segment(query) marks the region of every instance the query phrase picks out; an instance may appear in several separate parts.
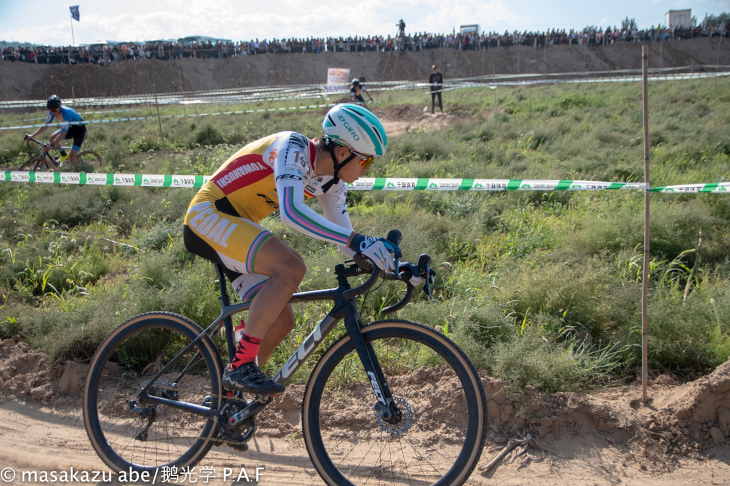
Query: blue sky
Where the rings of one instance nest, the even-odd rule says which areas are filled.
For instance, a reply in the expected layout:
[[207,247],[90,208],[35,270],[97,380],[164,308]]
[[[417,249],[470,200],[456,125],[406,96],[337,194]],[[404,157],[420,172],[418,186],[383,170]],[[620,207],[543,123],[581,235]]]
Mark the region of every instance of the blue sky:
[[[564,0],[558,1],[516,0],[366,0],[361,2],[323,3],[306,0],[212,0],[206,1],[184,0],[79,0],[81,21],[72,23],[75,44],[91,43],[103,39],[122,41],[176,38],[189,35],[201,35],[238,40],[273,38],[396,34],[396,21],[403,18],[406,23],[406,32],[450,32],[464,24],[479,24],[484,31],[543,30],[551,28],[581,29],[589,25],[602,26],[618,26],[626,17],[635,19],[641,29],[665,22],[665,13],[670,10],[690,9],[700,22],[707,14],[730,12],[730,0]],[[48,0],[0,0],[0,40],[55,45],[72,44],[72,30],[70,18],[68,1]]]

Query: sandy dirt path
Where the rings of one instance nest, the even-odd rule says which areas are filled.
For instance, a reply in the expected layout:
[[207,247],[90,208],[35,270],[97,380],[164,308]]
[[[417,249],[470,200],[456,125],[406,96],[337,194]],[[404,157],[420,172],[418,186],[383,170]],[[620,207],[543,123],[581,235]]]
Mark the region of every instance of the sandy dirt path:
[[[487,473],[475,471],[467,484],[533,485],[538,486],[591,485],[685,485],[689,484],[718,485],[730,484],[730,449],[725,445],[714,447],[703,460],[684,459],[670,465],[657,463],[637,458],[620,445],[614,445],[610,436],[579,424],[574,431],[566,430],[538,442],[547,449],[546,453],[533,448],[518,456],[519,448]],[[91,480],[95,471],[110,473],[92,449],[85,432],[80,410],[73,407],[53,408],[32,402],[9,401],[0,405],[1,420],[0,433],[0,484],[7,480],[5,468],[13,468],[17,478],[4,484],[48,484],[40,481],[22,481],[22,471],[39,473],[87,471]],[[167,484],[225,484],[316,485],[323,484],[312,467],[300,434],[282,438],[260,436],[255,438],[248,452],[238,452],[226,447],[215,447],[194,471],[194,475]],[[485,449],[480,466],[487,464],[501,449],[503,445],[492,444]],[[131,484],[126,481],[85,481],[79,475],[79,481],[64,484]],[[132,484],[151,484],[151,481],[139,481]],[[260,474],[258,483],[255,479],[257,466]],[[161,484],[161,476],[154,483]]]

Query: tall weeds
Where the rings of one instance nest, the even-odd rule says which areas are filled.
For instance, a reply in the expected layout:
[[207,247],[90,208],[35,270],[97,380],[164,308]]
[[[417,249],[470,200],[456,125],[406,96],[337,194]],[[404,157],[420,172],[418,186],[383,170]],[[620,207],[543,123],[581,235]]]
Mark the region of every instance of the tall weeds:
[[[445,192],[350,192],[348,204],[356,231],[381,236],[393,227],[402,230],[405,257],[412,260],[427,251],[438,273],[432,301],[419,292],[399,316],[435,326],[457,340],[479,366],[519,387],[530,384],[546,391],[573,390],[634,378],[639,359],[643,239],[642,194],[637,191],[497,193]],[[203,324],[218,316],[215,275],[208,263],[187,253],[181,241],[181,220],[195,190],[13,184],[0,184],[0,338],[21,334],[29,343],[56,356],[87,358],[110,329],[137,313],[154,310],[179,312]],[[471,88],[449,92],[445,102],[454,122],[439,131],[412,130],[391,139],[387,158],[373,165],[369,176],[643,181],[643,163],[640,90],[635,84],[499,87],[496,94]],[[724,318],[730,310],[730,201],[721,194],[652,195],[649,362],[652,367],[689,376],[705,373],[729,358],[730,325]],[[243,144],[279,130],[296,130],[313,138],[320,136],[322,112],[209,116],[201,123],[178,120],[164,121],[162,142],[156,122],[111,126],[93,125],[89,140],[117,172],[210,174]],[[730,79],[650,84],[652,184],[656,185],[725,181],[730,157],[726,126],[730,115]],[[284,226],[273,216],[263,224],[302,254],[309,268],[302,290],[335,286],[331,271],[343,256],[333,247],[316,242]],[[327,310],[320,305],[298,307],[296,327],[271,360],[271,366],[281,365]],[[386,283],[361,304],[367,320],[398,297],[400,288]],[[423,105],[422,93],[400,91],[382,94],[374,110],[386,114],[389,105]],[[0,162],[17,165],[28,156],[15,138],[0,131]],[[251,105],[222,107],[221,111],[251,109]],[[284,101],[259,106],[281,107]]]

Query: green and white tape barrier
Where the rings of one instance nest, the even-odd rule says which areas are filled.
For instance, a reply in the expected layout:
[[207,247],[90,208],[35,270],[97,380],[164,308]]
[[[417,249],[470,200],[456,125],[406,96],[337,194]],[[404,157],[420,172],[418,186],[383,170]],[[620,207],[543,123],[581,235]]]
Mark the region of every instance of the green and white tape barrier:
[[[450,179],[428,178],[362,178],[347,186],[350,190],[421,191],[502,191],[519,190],[523,191],[568,190],[605,190],[628,189],[645,189],[645,183],[627,183],[572,180],[521,180],[499,179]],[[71,172],[41,172],[5,171],[3,180],[10,182],[26,182],[89,185],[107,185],[122,186],[200,188],[211,176],[191,175],[128,174],[75,173]]]
[[644,183],[619,183],[576,180],[522,180],[500,179],[452,179],[430,178],[362,178],[347,186],[352,190],[417,191],[522,191],[584,190],[646,189]]
[[57,183],[62,184],[130,186],[153,187],[192,188],[200,188],[211,176],[189,175],[163,175],[129,174],[80,173],[66,172],[41,172],[5,171],[3,181],[16,182]]
[[[709,183],[665,186],[650,188],[644,183],[633,183],[573,180],[454,179],[438,178],[361,178],[353,183],[347,185],[349,190],[366,191],[564,191],[631,190],[646,190],[650,192],[673,193],[717,193],[730,194],[730,183]],[[56,172],[4,171],[4,176],[0,180],[7,182],[27,182],[84,185],[98,185],[185,188],[200,188],[210,179],[210,175],[117,174]]]
[[715,193],[730,194],[730,183],[707,183],[703,184],[696,184],[680,185],[662,186],[649,189],[650,192],[673,193]]

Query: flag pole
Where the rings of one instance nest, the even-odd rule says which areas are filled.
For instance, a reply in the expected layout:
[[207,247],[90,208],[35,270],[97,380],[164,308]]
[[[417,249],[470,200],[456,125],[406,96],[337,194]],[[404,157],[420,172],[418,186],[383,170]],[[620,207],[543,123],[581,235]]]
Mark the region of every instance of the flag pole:
[[70,20],[72,33],[72,45],[75,46],[75,41],[73,27],[73,16],[70,16]]

